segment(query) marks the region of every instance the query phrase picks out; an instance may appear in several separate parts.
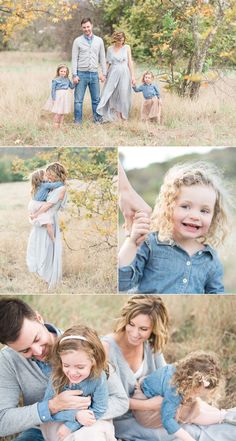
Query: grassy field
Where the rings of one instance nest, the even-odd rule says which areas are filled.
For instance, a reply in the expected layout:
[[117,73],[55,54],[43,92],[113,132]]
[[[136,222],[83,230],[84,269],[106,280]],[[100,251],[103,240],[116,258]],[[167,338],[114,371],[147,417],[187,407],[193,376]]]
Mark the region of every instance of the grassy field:
[[[67,209],[60,214],[60,222],[68,223],[68,228],[65,234],[66,244],[63,240],[63,281],[52,293],[115,293],[117,281],[116,264],[116,247],[108,248],[105,244],[99,247],[93,246],[104,240],[95,230],[95,223],[93,219],[86,219],[82,210],[77,218],[70,218],[70,203]],[[0,263],[0,293],[5,294],[19,293],[28,294],[47,293],[47,284],[34,274],[28,272],[26,264],[26,254],[27,242],[30,231],[27,215],[27,207],[30,196],[30,187],[28,182],[0,184],[1,195],[0,210],[0,246],[1,250]],[[96,258],[99,253],[99,262]],[[113,241],[116,243],[116,236]]]
[[[161,125],[140,122],[140,109],[142,98],[141,94],[134,94],[131,114],[128,122],[99,125],[94,125],[91,119],[91,111],[90,96],[86,95],[84,110],[84,122],[81,128],[73,125],[73,114],[66,117],[64,128],[59,131],[52,130],[52,115],[46,113],[41,110],[50,92],[51,81],[55,74],[57,65],[63,61],[56,53],[0,52],[0,79],[3,92],[0,98],[0,126],[1,134],[1,146],[27,145],[56,146],[54,145],[79,146],[160,145],[178,145],[182,146],[197,145],[235,145],[236,131],[236,102],[235,98],[236,76],[232,75],[223,78],[214,85],[202,89],[199,101],[193,101],[176,96],[164,91],[163,84],[161,84],[163,103],[163,119]],[[136,79],[139,84],[141,75],[146,66],[136,66]]]
[[[235,354],[236,334],[235,312],[236,306],[236,296],[173,296],[167,295],[162,297],[169,309],[171,320],[170,339],[164,351],[167,362],[173,362],[193,350],[213,350],[219,355],[225,377],[225,391],[221,394],[220,407],[231,407],[236,405],[236,358]],[[69,296],[63,295],[59,296],[23,296],[22,298],[41,313],[47,322],[53,322],[58,326],[65,329],[75,323],[80,322],[96,328],[99,333],[103,335],[111,331],[115,322],[115,318],[119,316],[120,307],[127,301],[127,296]],[[0,439],[3,441],[10,441],[11,437]]]

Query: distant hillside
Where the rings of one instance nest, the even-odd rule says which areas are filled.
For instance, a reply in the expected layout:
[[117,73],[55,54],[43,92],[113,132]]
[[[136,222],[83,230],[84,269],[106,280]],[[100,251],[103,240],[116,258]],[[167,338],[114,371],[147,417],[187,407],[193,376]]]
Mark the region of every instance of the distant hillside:
[[127,172],[127,175],[131,183],[137,192],[153,207],[157,195],[163,182],[163,178],[167,170],[175,164],[184,162],[201,160],[208,161],[216,165],[221,170],[222,170],[226,179],[229,183],[233,193],[236,197],[236,148],[230,147],[223,150],[216,149],[206,154],[199,154],[195,153],[191,154],[186,154],[177,158],[172,159],[162,163],[153,163],[146,167],[141,169],[133,169]]

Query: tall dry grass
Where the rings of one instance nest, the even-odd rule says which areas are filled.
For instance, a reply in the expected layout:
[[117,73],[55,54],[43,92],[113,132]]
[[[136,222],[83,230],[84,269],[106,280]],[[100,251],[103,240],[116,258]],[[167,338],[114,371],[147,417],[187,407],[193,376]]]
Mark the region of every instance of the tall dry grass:
[[[164,354],[167,362],[173,362],[184,356],[192,350],[213,350],[219,355],[225,379],[225,389],[222,393],[219,405],[226,408],[236,406],[236,357],[235,353],[236,335],[236,323],[235,318],[236,296],[175,296],[166,295],[161,297],[166,304],[170,314],[171,323],[170,330],[170,338],[164,350]],[[73,324],[80,322],[97,329],[100,336],[111,332],[116,319],[119,315],[121,307],[127,300],[127,296],[85,296],[40,296],[22,296],[22,298],[41,313],[46,321],[54,323],[61,328],[65,329]],[[2,438],[2,441],[10,441],[13,437]]]
[[[80,127],[73,125],[73,114],[66,117],[63,129],[58,131],[52,130],[52,115],[46,113],[41,110],[50,92],[50,85],[58,64],[63,61],[58,54],[52,53],[8,52],[0,52],[0,80],[3,92],[0,97],[0,113],[1,145],[32,145],[51,146],[60,145],[73,146],[77,145],[84,146],[155,145],[231,145],[235,145],[236,129],[236,75],[226,76],[215,85],[202,89],[200,98],[196,101],[181,98],[164,91],[163,84],[161,84],[163,103],[163,120],[161,126],[150,123],[146,124],[140,121],[140,108],[142,100],[141,94],[133,94],[132,110],[128,121],[124,123],[117,122],[112,124],[94,125],[92,121],[90,97],[86,94],[84,109],[84,124]],[[140,82],[142,66],[136,66],[136,78]]]
[[[117,279],[116,262],[116,247],[108,248],[105,244],[98,247],[94,245],[103,242],[103,237],[96,231],[94,219],[85,219],[85,213],[81,209],[80,216],[71,218],[70,213],[71,207],[69,203],[67,208],[64,212],[60,212],[60,221],[67,224],[67,230],[64,234],[67,242],[63,241],[63,281],[58,287],[48,293],[105,293],[111,294],[116,292]],[[5,294],[30,294],[47,293],[47,284],[34,274],[29,273],[26,264],[26,255],[27,243],[31,227],[28,221],[27,207],[30,196],[30,186],[28,182],[0,184],[1,197],[0,206],[0,247],[1,251],[0,258],[0,293]],[[117,240],[114,236],[114,245]]]

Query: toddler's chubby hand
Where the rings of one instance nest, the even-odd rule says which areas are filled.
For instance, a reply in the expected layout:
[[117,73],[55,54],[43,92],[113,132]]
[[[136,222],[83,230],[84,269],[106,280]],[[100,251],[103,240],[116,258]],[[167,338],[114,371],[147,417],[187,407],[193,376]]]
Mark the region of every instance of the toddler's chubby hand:
[[60,440],[63,441],[71,432],[71,430],[64,424],[62,424],[57,431],[57,435]]
[[82,410],[77,412],[76,417],[77,421],[84,426],[89,426],[93,425],[96,421],[96,419],[94,415],[93,411],[89,410]]
[[138,246],[145,240],[147,236],[150,231],[150,219],[147,213],[143,211],[137,211],[134,216],[131,230],[130,239],[133,242]]
[[35,214],[30,214],[29,216],[31,220],[35,219],[36,218]]

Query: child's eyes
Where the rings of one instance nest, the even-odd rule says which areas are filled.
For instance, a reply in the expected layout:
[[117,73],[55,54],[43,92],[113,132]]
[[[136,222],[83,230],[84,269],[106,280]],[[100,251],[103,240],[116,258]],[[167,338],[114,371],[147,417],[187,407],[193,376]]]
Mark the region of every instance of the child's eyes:
[[210,210],[204,209],[202,209],[201,212],[204,213],[210,213]]
[[183,204],[182,203],[181,208],[187,209],[191,207],[187,204]]

